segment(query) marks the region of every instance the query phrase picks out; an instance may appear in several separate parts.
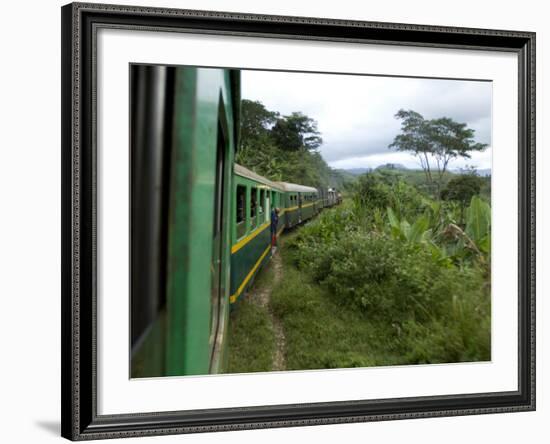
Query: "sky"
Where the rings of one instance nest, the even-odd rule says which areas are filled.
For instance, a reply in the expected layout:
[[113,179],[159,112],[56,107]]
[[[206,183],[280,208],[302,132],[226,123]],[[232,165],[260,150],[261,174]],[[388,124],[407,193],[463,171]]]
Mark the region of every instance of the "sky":
[[327,163],[334,168],[371,168],[388,163],[401,164],[408,168],[421,168],[418,160],[409,153],[399,152],[388,148],[396,135],[400,133],[400,121],[394,117],[399,109],[410,109],[420,113],[427,119],[449,117],[475,130],[475,141],[490,145],[484,152],[472,154],[472,159],[456,159],[449,164],[450,169],[462,168],[468,165],[481,169],[490,169],[492,156],[491,136],[492,82],[475,81],[386,77],[376,76],[280,72],[270,71],[254,71],[242,70],[241,75],[241,94],[243,99],[262,101],[267,109],[286,115],[299,111],[316,120],[323,140],[320,152]]

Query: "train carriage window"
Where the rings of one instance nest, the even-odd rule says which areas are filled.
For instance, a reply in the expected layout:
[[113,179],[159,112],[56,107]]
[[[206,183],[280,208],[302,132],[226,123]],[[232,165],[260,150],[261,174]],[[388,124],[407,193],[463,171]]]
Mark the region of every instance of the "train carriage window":
[[275,191],[271,191],[271,199],[270,203],[272,208],[277,208],[278,206],[277,198],[277,194]]
[[254,229],[256,225],[257,202],[257,188],[255,187],[251,187],[250,209],[250,225],[251,229]]
[[271,210],[273,203],[272,197],[271,199],[272,193],[268,190],[266,190],[265,195],[266,199],[265,200],[265,222],[270,222]]
[[246,233],[246,220],[245,222],[246,214],[246,187],[242,185],[238,185],[236,193],[236,237],[239,238],[243,237]]
[[259,222],[261,223],[265,218],[266,198],[266,196],[265,189],[260,189],[260,194],[258,206],[259,218]]

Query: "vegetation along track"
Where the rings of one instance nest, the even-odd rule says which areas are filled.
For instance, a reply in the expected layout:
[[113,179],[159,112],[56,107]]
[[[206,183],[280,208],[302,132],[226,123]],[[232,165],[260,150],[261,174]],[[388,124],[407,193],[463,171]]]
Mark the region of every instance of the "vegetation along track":
[[228,373],[254,372],[261,371],[286,371],[286,338],[282,322],[274,312],[272,308],[272,296],[273,290],[282,280],[283,268],[279,250],[275,251],[266,267],[258,275],[256,281],[241,302],[239,307],[232,315],[231,337],[229,349],[229,364]]

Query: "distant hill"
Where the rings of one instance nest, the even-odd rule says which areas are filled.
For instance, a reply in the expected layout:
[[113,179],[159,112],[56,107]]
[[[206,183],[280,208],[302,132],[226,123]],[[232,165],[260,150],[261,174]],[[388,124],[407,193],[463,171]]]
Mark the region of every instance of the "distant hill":
[[489,169],[479,169],[478,171],[477,169],[477,174],[482,177],[491,176],[492,172],[491,171],[493,170]]
[[338,170],[357,176],[363,174],[368,173],[374,170],[388,169],[397,170],[404,170],[402,171],[408,170],[404,165],[400,164],[395,164],[390,163],[386,164],[380,165],[375,168],[351,168]]
[[[393,170],[413,172],[420,172],[423,170],[416,168],[411,169],[401,164],[395,164],[389,163],[387,164],[380,165],[374,168],[356,168],[338,169],[337,171],[347,175],[351,175],[356,176],[374,171],[375,170]],[[485,169],[480,169],[476,170],[479,176],[484,177],[491,176],[491,171],[490,167]],[[453,168],[447,171],[452,174],[461,174],[461,168]]]
[[372,172],[372,168],[351,168],[349,169],[340,169],[339,171],[350,174],[355,176],[370,172],[371,170]]
[[[490,168],[487,168],[483,169],[477,169],[476,172],[479,176],[484,177],[491,176],[492,173]],[[455,174],[459,174],[461,173],[461,169],[457,168],[454,168],[450,170],[450,172]]]
[[376,167],[376,170],[382,170],[380,169],[391,170],[407,170],[409,169],[404,166],[405,165],[392,163],[388,163],[386,164],[380,165]]
[[341,177],[345,180],[349,181],[353,181],[356,180],[356,176],[363,173],[353,173],[352,171],[344,169],[334,169],[335,175],[339,175]]

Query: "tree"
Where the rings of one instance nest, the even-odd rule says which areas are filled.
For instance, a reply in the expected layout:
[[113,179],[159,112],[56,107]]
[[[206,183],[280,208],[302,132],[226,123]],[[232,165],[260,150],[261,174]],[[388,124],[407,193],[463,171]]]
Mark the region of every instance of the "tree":
[[443,200],[456,201],[460,204],[460,223],[464,224],[464,210],[470,202],[473,196],[479,195],[483,183],[483,179],[473,172],[469,172],[471,173],[458,175],[450,180],[442,191],[441,196]]
[[474,142],[474,136],[475,131],[467,127],[466,123],[458,123],[447,117],[430,120],[428,127],[433,146],[432,154],[436,161],[438,174],[438,184],[441,184],[442,177],[446,170],[450,161],[459,157],[471,159],[470,151],[483,151],[488,145]]
[[286,151],[296,151],[300,150],[313,151],[320,147],[323,142],[317,127],[317,122],[313,119],[299,112],[293,112],[291,115],[278,118],[271,132],[273,140],[279,149]]
[[412,152],[419,160],[422,168],[426,176],[427,182],[431,185],[433,181],[429,159],[429,155],[433,150],[431,141],[429,137],[430,133],[428,127],[429,125],[422,115],[412,110],[406,111],[402,109],[396,113],[395,117],[402,120],[401,129],[401,133],[395,137],[393,143],[389,145],[389,148],[395,148],[399,151],[405,151]]
[[240,137],[242,146],[249,146],[260,143],[266,144],[269,137],[270,130],[276,122],[280,114],[267,110],[261,102],[243,99],[241,102],[241,132]]
[[389,148],[395,148],[399,151],[407,151],[413,153],[419,160],[430,188],[435,188],[437,197],[440,197],[441,185],[450,161],[459,157],[466,158],[471,158],[471,151],[482,151],[489,145],[474,142],[474,135],[475,131],[463,123],[456,122],[450,118],[445,117],[429,120],[424,119],[422,115],[412,110],[401,110],[396,113],[395,117],[401,120],[401,134],[397,135]]
[[316,121],[299,112],[295,112],[288,116],[281,116],[278,112],[270,111],[259,101],[242,100],[241,109],[241,134],[239,147],[236,154],[236,162],[271,180],[291,182],[317,187],[342,187],[346,181],[343,175],[329,167],[317,149],[322,142]]

